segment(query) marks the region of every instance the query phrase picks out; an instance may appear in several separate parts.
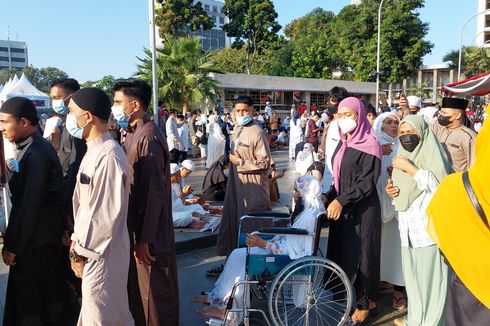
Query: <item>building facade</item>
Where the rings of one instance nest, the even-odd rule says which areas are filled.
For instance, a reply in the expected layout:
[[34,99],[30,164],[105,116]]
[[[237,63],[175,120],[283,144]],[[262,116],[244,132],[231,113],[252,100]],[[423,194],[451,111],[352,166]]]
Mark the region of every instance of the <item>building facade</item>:
[[212,0],[195,0],[195,2],[201,2],[204,10],[214,23],[214,27],[209,30],[203,30],[202,28],[192,33],[192,35],[199,37],[201,40],[201,48],[205,51],[219,50],[226,47],[230,47],[231,41],[229,37],[227,37],[226,33],[223,29],[224,24],[230,22],[224,12],[224,1]]
[[13,68],[21,70],[28,65],[28,57],[27,46],[25,42],[14,41],[10,40],[0,40],[0,69]]
[[380,97],[385,97],[388,105],[392,106],[397,102],[400,92],[402,92],[406,95],[413,95],[420,96],[426,104],[436,103],[439,101],[442,95],[440,92],[441,87],[457,80],[457,74],[456,70],[450,67],[449,63],[442,63],[444,64],[430,65],[423,65],[415,72],[413,76],[404,80],[397,84],[382,84],[380,90],[383,95]]
[[266,102],[270,102],[274,109],[280,111],[289,112],[292,104],[299,105],[300,102],[305,102],[307,106],[313,105],[318,106],[325,105],[330,91],[334,86],[344,87],[352,94],[356,96],[363,96],[370,100],[374,100],[374,96],[376,89],[376,84],[372,82],[357,82],[353,81],[301,78],[258,75],[252,75],[231,73],[223,74],[216,73],[211,75],[221,86],[220,94],[224,103],[226,108],[231,110],[234,102],[239,95],[246,95],[252,97],[254,101],[256,109],[261,110],[265,108]]
[[478,47],[490,47],[490,0],[478,0],[478,13],[482,12],[487,11],[487,13],[479,14],[477,18],[477,33],[476,38]]

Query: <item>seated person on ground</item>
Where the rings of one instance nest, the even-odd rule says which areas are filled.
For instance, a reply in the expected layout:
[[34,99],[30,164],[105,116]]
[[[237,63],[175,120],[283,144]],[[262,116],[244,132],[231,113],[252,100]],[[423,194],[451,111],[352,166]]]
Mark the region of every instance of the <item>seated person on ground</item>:
[[227,177],[223,171],[228,168],[227,160],[226,156],[222,155],[219,159],[210,166],[204,177],[202,190],[205,200],[212,201],[223,201],[225,196],[227,181]]
[[277,139],[277,144],[281,146],[288,146],[289,142],[288,132],[287,130],[283,130],[279,132]]
[[173,223],[174,227],[187,227],[197,229],[202,228],[205,223],[201,218],[206,212],[202,206],[198,204],[185,204],[185,194],[181,190],[180,186],[181,176],[179,166],[173,163],[170,166],[171,179],[172,201],[172,209]]
[[180,165],[181,182],[180,183],[181,190],[185,195],[185,202],[192,204],[204,204],[205,198],[201,195],[193,195],[192,193],[194,189],[191,184],[185,184],[185,178],[189,176],[194,171],[195,167],[194,163],[191,160],[187,159],[182,161]]
[[[223,318],[226,306],[231,294],[234,284],[239,280],[244,279],[246,255],[246,248],[239,248],[232,251],[225,264],[223,271],[217,281],[213,290],[205,295],[194,296],[192,301],[208,305],[198,311],[199,314],[205,317],[212,317]],[[247,246],[251,248],[251,254],[258,255],[263,254],[288,255],[292,259],[298,259],[302,257],[312,255],[312,236],[284,235],[277,235],[269,241],[266,241],[257,236],[248,235],[246,241]],[[315,232],[316,222],[316,217],[321,213],[325,211],[324,205],[320,199],[321,193],[321,183],[313,177],[309,176],[296,178],[295,187],[303,199],[303,207],[302,211],[298,213],[292,226],[294,228],[304,229],[311,233]],[[235,294],[233,305],[234,309],[241,308],[243,293],[243,287],[239,286]],[[230,317],[239,324],[239,317],[229,313]]]
[[318,155],[314,150],[314,146],[313,145],[309,143],[305,143],[303,147],[303,150],[299,152],[296,158],[295,166],[296,172],[300,174],[301,175],[305,175],[308,169],[311,165],[314,162],[319,160]]

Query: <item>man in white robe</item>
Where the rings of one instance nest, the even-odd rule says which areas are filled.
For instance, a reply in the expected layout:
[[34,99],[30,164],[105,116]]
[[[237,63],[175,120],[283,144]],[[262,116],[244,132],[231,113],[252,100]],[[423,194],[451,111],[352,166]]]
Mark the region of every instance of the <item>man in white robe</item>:
[[108,131],[107,122],[111,112],[111,103],[104,91],[91,87],[79,90],[72,97],[69,104],[70,113],[67,118],[67,128],[73,136],[87,140],[87,151],[80,166],[73,198],[74,219],[75,223],[70,254],[72,268],[76,276],[82,278],[82,306],[78,322],[78,326],[109,325],[120,326],[135,325],[129,309],[127,290],[130,246],[127,228],[127,215],[130,181],[130,167],[123,149],[113,139]]

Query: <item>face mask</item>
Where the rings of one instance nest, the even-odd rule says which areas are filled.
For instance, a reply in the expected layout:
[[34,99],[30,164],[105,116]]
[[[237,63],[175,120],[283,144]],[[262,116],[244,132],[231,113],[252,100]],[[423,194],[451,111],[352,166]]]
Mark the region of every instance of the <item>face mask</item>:
[[86,123],[83,127],[78,127],[77,123],[77,119],[85,113],[83,113],[79,115],[78,116],[73,114],[68,114],[66,118],[66,128],[70,135],[71,135],[76,138],[81,139],[82,139],[83,128],[89,123]]
[[59,114],[65,115],[68,114],[69,110],[68,107],[65,106],[64,101],[65,100],[59,99],[55,99],[53,100],[52,101],[52,107],[55,112]]
[[420,141],[420,139],[417,135],[413,134],[407,134],[399,136],[400,143],[403,148],[407,151],[409,152],[413,152],[414,150],[418,145]]
[[352,131],[357,128],[357,123],[355,120],[348,118],[343,118],[338,120],[338,124],[343,134],[346,134]]
[[245,115],[243,116],[236,116],[236,120],[239,125],[244,126],[251,122],[252,121],[252,117],[249,115]]
[[443,126],[447,126],[452,122],[451,120],[451,116],[449,116],[439,115],[438,118],[438,123]]
[[130,114],[128,115],[124,113],[124,107],[133,102],[131,102],[125,105],[113,105],[111,109],[114,118],[116,122],[121,128],[126,129],[127,129],[129,125],[129,121],[131,116],[134,112],[134,111]]

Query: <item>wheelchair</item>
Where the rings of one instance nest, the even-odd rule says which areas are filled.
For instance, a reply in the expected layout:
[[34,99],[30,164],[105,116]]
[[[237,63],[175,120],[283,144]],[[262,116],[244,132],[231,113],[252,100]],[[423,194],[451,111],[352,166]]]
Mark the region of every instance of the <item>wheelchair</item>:
[[[312,237],[312,255],[293,260],[287,255],[253,254],[248,247],[246,253],[245,278],[234,285],[226,309],[223,320],[212,318],[206,319],[206,323],[211,326],[227,325],[227,321],[230,314],[241,314],[242,326],[286,326],[304,325],[308,326],[325,325],[342,325],[347,322],[353,303],[353,290],[348,277],[338,265],[320,255],[319,245],[322,226],[327,220],[324,214],[316,216],[316,228],[314,233],[310,233],[306,230],[288,227],[292,224],[289,214],[274,212],[263,212],[259,213],[250,213],[240,218],[238,237],[238,247],[246,247],[245,240],[248,233],[259,236],[267,241],[277,235],[290,235]],[[241,308],[233,308],[234,300],[240,300]],[[240,286],[243,290],[241,298],[235,297]],[[254,300],[257,301],[257,307],[252,307]]]

